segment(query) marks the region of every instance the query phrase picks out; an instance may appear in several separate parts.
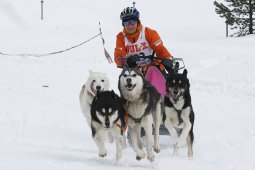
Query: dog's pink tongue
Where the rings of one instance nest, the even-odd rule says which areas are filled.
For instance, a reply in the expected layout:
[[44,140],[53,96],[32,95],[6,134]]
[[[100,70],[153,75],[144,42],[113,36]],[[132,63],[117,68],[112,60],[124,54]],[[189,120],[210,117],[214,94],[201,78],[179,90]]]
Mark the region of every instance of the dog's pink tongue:
[[178,99],[177,95],[173,95],[172,97],[175,103],[179,100]]
[[91,82],[90,87],[91,89],[94,94],[95,96],[97,92],[93,87],[94,85],[94,82]]
[[128,89],[129,88],[132,88],[132,84],[127,84]]

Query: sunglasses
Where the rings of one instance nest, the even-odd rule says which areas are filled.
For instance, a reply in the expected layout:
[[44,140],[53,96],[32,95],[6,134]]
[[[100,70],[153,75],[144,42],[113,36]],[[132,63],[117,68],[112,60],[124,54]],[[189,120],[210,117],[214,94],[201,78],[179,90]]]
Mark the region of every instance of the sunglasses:
[[132,25],[132,26],[138,23],[137,22],[136,20],[128,20],[130,21],[123,22],[123,25],[126,27]]

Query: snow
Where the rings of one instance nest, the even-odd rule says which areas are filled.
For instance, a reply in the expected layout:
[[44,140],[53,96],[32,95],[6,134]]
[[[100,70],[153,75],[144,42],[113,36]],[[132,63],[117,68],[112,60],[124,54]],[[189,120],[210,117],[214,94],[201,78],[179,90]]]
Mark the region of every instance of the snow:
[[[120,168],[115,166],[115,145],[107,143],[108,156],[104,158],[98,158],[98,150],[91,137],[91,132],[80,110],[78,97],[79,92],[87,77],[89,70],[106,72],[110,78],[111,88],[118,92],[117,84],[120,71],[114,64],[109,64],[104,56],[101,39],[97,38],[79,47],[61,54],[42,57],[16,56],[6,56],[0,55],[0,156],[0,169],[7,170],[77,169],[137,169],[202,169],[251,170],[255,168],[254,158],[255,154],[255,105],[255,76],[253,69],[255,64],[254,35],[240,38],[225,38],[225,27],[223,19],[215,14],[212,0],[174,1],[163,1],[139,0],[136,5],[141,13],[142,23],[158,31],[166,46],[175,57],[180,57],[184,59],[191,85],[192,102],[196,116],[194,130],[195,139],[194,144],[194,156],[191,160],[187,156],[187,146],[182,147],[177,155],[173,155],[173,149],[169,136],[160,136],[161,152],[156,155],[155,162],[151,163],[146,159],[135,161],[135,154],[129,145],[123,152],[123,164]],[[118,1],[58,0],[44,1],[44,20],[40,21],[40,0],[0,0],[0,52],[11,54],[29,53],[40,54],[62,50],[82,42],[98,34],[99,29],[98,22],[100,21],[108,52],[113,55],[116,35],[122,28],[119,18],[120,11],[127,6],[132,6],[132,1]]]

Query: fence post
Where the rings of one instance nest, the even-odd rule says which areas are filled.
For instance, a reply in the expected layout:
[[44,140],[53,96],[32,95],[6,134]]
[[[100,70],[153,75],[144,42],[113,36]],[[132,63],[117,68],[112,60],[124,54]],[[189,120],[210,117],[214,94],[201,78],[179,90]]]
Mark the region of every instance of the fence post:
[[41,1],[41,20],[43,20],[43,5],[44,1],[42,0]]

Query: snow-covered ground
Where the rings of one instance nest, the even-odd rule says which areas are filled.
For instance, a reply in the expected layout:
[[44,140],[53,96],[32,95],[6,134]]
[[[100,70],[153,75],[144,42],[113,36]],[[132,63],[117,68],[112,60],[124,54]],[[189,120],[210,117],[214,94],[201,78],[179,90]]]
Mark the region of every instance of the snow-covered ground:
[[[195,138],[194,145],[194,159],[188,159],[186,146],[180,149],[179,155],[174,155],[169,136],[160,136],[161,152],[157,155],[153,164],[146,159],[139,161],[135,161],[135,152],[129,147],[123,151],[123,165],[119,167],[114,167],[115,157],[115,144],[107,144],[108,154],[106,158],[99,158],[97,149],[91,137],[91,133],[80,110],[78,97],[81,86],[85,83],[89,70],[106,72],[110,78],[111,88],[118,92],[117,86],[119,71],[114,64],[109,64],[104,56],[101,39],[97,38],[79,47],[65,53],[37,58],[26,56],[0,56],[0,170],[32,170],[99,169],[202,169],[251,170],[255,168],[255,104],[255,75],[253,71],[255,64],[255,35],[239,38],[225,38],[225,28],[224,21],[215,14],[212,0],[174,1],[165,1],[139,0],[136,5],[140,12],[143,24],[157,30],[161,36],[166,46],[175,57],[180,57],[184,59],[191,84],[192,101],[196,117],[194,129]],[[131,0],[125,1],[110,0],[104,1],[96,0],[92,1],[84,0],[53,0],[44,2],[44,20],[40,21],[40,0],[0,0],[0,52],[12,54],[28,53],[37,54],[59,51],[80,43],[98,34],[98,22],[101,21],[102,29],[108,51],[112,56],[115,43],[115,36],[122,29],[119,14],[124,7],[133,5]]]

